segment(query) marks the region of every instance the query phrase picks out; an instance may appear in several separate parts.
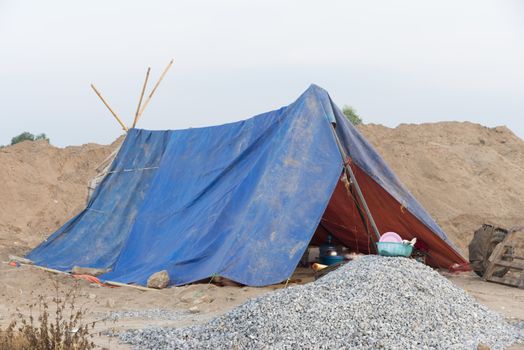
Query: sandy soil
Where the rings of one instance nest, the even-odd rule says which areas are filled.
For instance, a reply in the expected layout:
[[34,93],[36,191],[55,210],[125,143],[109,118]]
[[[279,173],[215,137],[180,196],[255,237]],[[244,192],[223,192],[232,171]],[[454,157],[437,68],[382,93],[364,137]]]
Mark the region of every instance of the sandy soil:
[[0,149],[0,252],[6,248],[23,251],[35,246],[77,213],[85,206],[88,180],[96,174],[95,169],[112,151],[116,146],[117,140],[113,145],[106,146],[91,144],[59,148],[53,146],[44,141],[31,142],[27,141],[18,144]]
[[[116,144],[105,146],[91,144],[60,149],[43,142],[25,142],[17,145],[0,149],[0,264],[0,327],[8,324],[17,308],[27,314],[27,305],[37,300],[38,295],[53,297],[53,285],[57,283],[61,292],[69,290],[77,283],[77,304],[88,308],[87,321],[98,321],[96,331],[144,327],[150,325],[180,326],[204,321],[237,305],[250,298],[284,286],[280,285],[265,288],[233,287],[220,287],[210,284],[193,285],[146,292],[128,288],[114,288],[100,287],[85,281],[75,282],[71,277],[54,275],[26,266],[15,268],[5,264],[8,254],[23,255],[84,207],[87,182],[95,173],[94,168],[115,149]],[[360,129],[376,147],[400,178],[457,244],[464,249],[476,228],[485,221],[504,226],[523,224],[524,184],[520,179],[524,173],[524,142],[504,127],[490,129],[472,123],[438,123],[419,125],[402,125],[393,129],[375,125],[364,125]],[[508,317],[524,320],[524,290],[483,282],[472,273],[446,276],[492,309]],[[110,312],[132,310],[172,309],[174,315],[168,319],[156,319],[144,317],[124,317],[115,322],[106,319]],[[112,338],[100,335],[95,338],[99,346],[114,349],[126,349]],[[302,283],[311,279],[301,273]],[[513,349],[524,349],[523,345]]]

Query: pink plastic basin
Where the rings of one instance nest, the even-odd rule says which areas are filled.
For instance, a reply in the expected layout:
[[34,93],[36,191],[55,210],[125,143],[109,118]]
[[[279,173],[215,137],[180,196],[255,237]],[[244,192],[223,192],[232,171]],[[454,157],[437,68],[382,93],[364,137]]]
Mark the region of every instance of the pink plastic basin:
[[380,239],[380,242],[385,242],[398,243],[402,242],[402,239],[397,233],[393,232],[387,232],[383,234]]

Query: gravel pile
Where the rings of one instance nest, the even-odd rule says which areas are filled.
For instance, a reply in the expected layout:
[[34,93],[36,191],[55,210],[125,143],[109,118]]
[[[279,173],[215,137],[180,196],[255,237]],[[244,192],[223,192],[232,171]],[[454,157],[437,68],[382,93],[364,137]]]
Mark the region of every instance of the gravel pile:
[[509,324],[499,315],[479,304],[465,292],[428,267],[410,259],[367,256],[347,264],[313,283],[279,290],[254,299],[205,324],[176,329],[168,328],[156,328],[128,331],[120,335],[120,341],[132,344],[138,349],[298,349],[476,349],[479,343],[487,344],[493,349],[501,349],[515,342],[524,340],[521,330]]

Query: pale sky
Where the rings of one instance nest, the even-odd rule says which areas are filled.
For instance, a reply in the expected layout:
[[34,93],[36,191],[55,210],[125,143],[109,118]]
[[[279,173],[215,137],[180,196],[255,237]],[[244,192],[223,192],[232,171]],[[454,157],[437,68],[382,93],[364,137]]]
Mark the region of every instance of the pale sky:
[[339,106],[352,105],[367,123],[378,123],[392,127],[402,123],[418,123],[451,120],[467,120],[489,126],[506,125],[524,139],[524,2],[499,0],[379,1],[242,0],[142,1],[44,1],[0,0],[0,144],[8,144],[12,136],[24,131],[47,134],[55,146],[76,145],[89,142],[110,143],[122,131],[88,85],[94,82],[121,117],[130,124],[135,111],[146,68],[152,66],[151,82],[155,81],[170,59],[175,58],[175,64],[159,88],[138,126],[150,129],[176,129],[219,124],[243,119],[292,103],[312,82],[324,87]]

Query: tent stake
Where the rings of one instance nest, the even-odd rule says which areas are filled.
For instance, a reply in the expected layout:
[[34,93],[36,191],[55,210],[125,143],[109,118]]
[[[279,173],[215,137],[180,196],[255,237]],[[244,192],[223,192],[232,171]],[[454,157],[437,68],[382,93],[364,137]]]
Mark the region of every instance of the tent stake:
[[168,71],[174,63],[174,59],[172,59],[164,70],[159,79],[148,96],[143,106],[139,112],[135,119],[137,122],[139,118],[140,118],[150,101],[154,93],[165,76]]
[[109,110],[114,117],[121,126],[123,130],[127,132],[129,130],[128,129],[117,115],[109,105],[107,102],[93,84],[91,84],[91,87],[104,104]]
[[141,107],[142,102],[145,91],[148,81],[151,68],[149,66],[146,73],[146,75],[145,80],[142,88],[140,97],[136,112],[132,126],[134,129],[137,123],[139,114]]
[[332,124],[332,130],[334,135],[340,152],[343,159],[344,168],[347,176],[349,175],[350,180],[354,185],[358,196],[364,208],[376,237],[376,241],[372,241],[377,249],[376,244],[380,239],[380,234],[377,227],[369,208],[358,183],[352,169],[351,168],[348,161],[348,157],[336,132],[335,128]]

